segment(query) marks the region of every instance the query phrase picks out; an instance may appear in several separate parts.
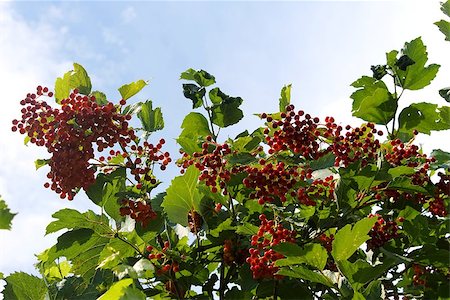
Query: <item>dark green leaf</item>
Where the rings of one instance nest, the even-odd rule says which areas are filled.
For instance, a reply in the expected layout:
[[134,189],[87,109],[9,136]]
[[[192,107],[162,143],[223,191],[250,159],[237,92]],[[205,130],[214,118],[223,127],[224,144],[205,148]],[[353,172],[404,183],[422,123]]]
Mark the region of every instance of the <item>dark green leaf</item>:
[[212,122],[222,128],[238,123],[243,117],[243,112],[238,108],[242,103],[242,98],[238,97],[232,97],[226,96],[228,97],[224,99],[220,105],[214,105],[212,108]]
[[160,106],[152,110],[152,101],[149,100],[141,104],[141,108],[137,115],[140,120],[144,130],[148,132],[154,132],[158,130],[160,130],[164,128],[164,122]]
[[118,90],[122,98],[122,99],[126,100],[130,98],[136,94],[140,91],[148,84],[146,81],[142,80],[138,80],[138,81],[130,83],[131,84],[126,84],[120,87]]
[[194,84],[183,84],[183,93],[185,97],[192,100],[193,104],[193,108],[198,108],[202,106],[203,102],[203,98],[205,94],[205,89],[198,86]]
[[8,276],[4,279],[7,283],[3,292],[2,292],[5,300],[42,300],[46,299],[47,292],[47,288],[45,282],[41,279],[32,275],[27,274],[23,272],[16,272]]
[[236,233],[243,235],[255,235],[258,231],[258,227],[250,223],[246,222],[245,222],[241,225],[237,226]]
[[353,100],[352,111],[353,116],[358,117],[366,121],[384,125],[388,123],[393,119],[397,106],[397,102],[389,91],[384,83],[373,78],[364,76],[351,85],[359,89],[350,96]]
[[381,80],[387,73],[386,69],[386,65],[374,65],[376,66],[371,66],[371,69],[373,73],[373,75],[372,77],[378,80]]
[[343,261],[348,259],[363,243],[369,239],[368,233],[376,221],[376,218],[365,218],[355,223],[352,229],[351,224],[348,224],[342,228],[336,233],[335,238],[332,245],[332,255],[336,261]]
[[121,198],[115,194],[126,191],[125,181],[126,181],[126,168],[119,168],[108,175],[108,182],[104,185],[102,193],[102,201],[98,204],[103,207],[106,213],[112,218],[117,221],[122,220],[119,210],[121,206],[119,202],[120,202]]
[[336,158],[333,153],[329,153],[325,155],[316,160],[311,161],[310,163],[310,167],[313,171],[317,170],[326,169],[331,167],[334,166],[335,158]]
[[445,88],[441,89],[439,91],[440,96],[446,100],[448,102],[450,102],[450,87]]
[[11,229],[11,222],[14,217],[16,214],[15,213],[11,213],[5,201],[0,197],[0,229],[7,229],[7,230]]
[[291,84],[284,86],[281,90],[279,102],[279,111],[281,112],[285,112],[288,105],[290,105],[291,97]]
[[414,64],[415,62],[410,57],[406,55],[402,55],[397,61],[395,64],[400,70],[405,71],[407,67]]
[[450,122],[448,114],[449,112],[449,107],[445,106],[443,107],[439,107],[435,104],[423,102],[419,103],[415,103],[403,109],[399,116],[399,131],[410,133],[415,129],[420,132],[427,134],[430,134],[432,130],[443,130],[450,129]]
[[186,226],[188,225],[188,213],[192,210],[199,212],[201,196],[197,188],[198,177],[200,173],[194,166],[190,166],[186,171],[184,175],[175,177],[172,181],[170,186],[167,190],[167,194],[164,198],[162,205],[170,221],[176,223]]
[[442,150],[440,149],[436,149],[432,151],[430,156],[435,158],[436,162],[432,163],[432,167],[436,169],[439,168],[450,168],[450,153]]

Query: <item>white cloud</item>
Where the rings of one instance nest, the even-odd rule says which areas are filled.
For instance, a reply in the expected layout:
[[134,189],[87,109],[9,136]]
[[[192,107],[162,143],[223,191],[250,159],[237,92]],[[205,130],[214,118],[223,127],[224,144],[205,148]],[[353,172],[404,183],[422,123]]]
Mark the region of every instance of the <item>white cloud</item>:
[[121,15],[123,23],[129,23],[135,19],[136,19],[137,15],[136,11],[135,11],[134,7],[130,6],[123,11]]

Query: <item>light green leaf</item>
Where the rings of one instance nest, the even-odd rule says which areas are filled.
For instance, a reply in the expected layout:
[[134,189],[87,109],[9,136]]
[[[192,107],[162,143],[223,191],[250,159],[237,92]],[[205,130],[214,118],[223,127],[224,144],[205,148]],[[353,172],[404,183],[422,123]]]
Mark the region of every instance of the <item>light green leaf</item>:
[[197,71],[191,68],[180,74],[180,79],[191,80],[195,81],[198,84],[203,87],[206,87],[211,85],[215,83],[215,79],[214,76],[203,70],[201,70]]
[[74,63],[74,69],[64,74],[63,78],[57,78],[55,84],[55,98],[57,103],[60,103],[62,99],[68,98],[71,90],[78,89],[80,94],[89,95],[92,87],[90,79],[85,69],[81,65]]
[[35,164],[36,170],[37,170],[43,166],[48,164],[50,161],[50,159],[37,159],[36,161],[35,159]]
[[109,289],[107,289],[109,290],[96,300],[103,300],[118,299],[116,300],[122,299],[125,294],[128,287],[133,284],[133,279],[131,278],[126,278],[114,283]]
[[413,167],[401,166],[397,166],[399,167],[395,167],[388,170],[388,173],[394,178],[396,178],[405,175],[410,175],[416,173],[415,169]]
[[295,244],[291,243],[282,243],[274,246],[274,250],[282,254],[287,257],[285,259],[281,259],[276,261],[276,266],[286,266],[305,263],[318,269],[323,270],[326,264],[328,258],[328,254],[325,248],[319,244],[315,243],[305,245],[304,248],[302,248]]
[[8,276],[4,279],[7,283],[4,290],[2,291],[5,300],[42,300],[46,299],[47,293],[47,288],[45,282],[41,279],[35,276],[27,274],[23,272],[17,272]]
[[106,269],[111,269],[116,266],[122,261],[129,257],[134,257],[135,251],[131,246],[120,240],[116,238],[109,241],[109,243],[104,247],[99,256],[99,262],[97,268]]
[[290,269],[284,268],[277,272],[278,275],[282,275],[287,276],[292,278],[296,278],[303,279],[308,281],[320,283],[326,286],[330,287],[334,286],[330,279],[323,275],[315,271],[310,270],[307,268],[303,266],[295,266]]
[[444,2],[441,2],[441,10],[446,16],[450,17],[450,0],[448,0]]
[[359,89],[350,96],[353,100],[352,111],[353,116],[358,117],[366,121],[384,125],[388,123],[393,119],[397,106],[397,102],[387,88],[383,81],[380,81],[368,76],[364,76],[353,83],[351,85]]
[[254,235],[258,232],[258,228],[257,226],[247,222],[245,222],[241,225],[237,226],[236,233],[243,235]]
[[433,164],[432,162],[432,167],[436,169],[439,168],[450,168],[450,153],[442,150],[440,149],[436,149],[431,152],[431,157],[434,157],[436,161]]
[[15,213],[11,213],[5,201],[0,197],[0,229],[4,229],[8,230],[11,229],[11,222],[14,217],[16,214]]
[[194,166],[190,166],[186,171],[184,175],[176,177],[172,180],[171,185],[167,190],[167,194],[164,198],[162,205],[168,217],[172,222],[180,224],[184,226],[188,226],[188,213],[192,210],[199,212],[201,196],[197,188],[198,177],[200,173]]
[[97,91],[95,91],[90,94],[95,97],[96,103],[102,106],[108,104],[108,101],[105,94],[103,92]]
[[121,197],[115,194],[120,192],[124,192],[126,189],[125,183],[126,179],[126,168],[119,168],[107,176],[109,181],[108,181],[103,188],[102,195],[102,201],[98,204],[103,207],[106,213],[115,220],[118,221],[123,218],[120,214],[119,210],[121,206],[119,202]]
[[449,107],[445,106],[439,107],[435,104],[423,102],[419,103],[414,103],[407,107],[403,109],[399,116],[399,131],[407,133],[411,132],[415,129],[421,132],[426,134],[430,134],[432,130],[436,131],[450,129],[449,111]]
[[349,224],[340,229],[336,234],[332,246],[332,255],[336,261],[341,261],[346,260],[351,257],[356,250],[366,241],[369,239],[368,233],[372,227],[375,223],[377,219],[373,217],[374,218],[365,218],[355,223],[353,227]]
[[402,54],[407,56],[414,61],[414,64],[407,67],[405,71],[398,69],[397,74],[400,78],[400,83],[403,88],[411,90],[417,90],[422,88],[430,84],[435,77],[438,71],[440,66],[436,64],[431,64],[425,68],[425,65],[428,60],[428,55],[426,51],[426,47],[423,43],[420,37],[415,39],[410,42],[405,43],[404,47],[402,50]]
[[443,20],[441,20],[434,23],[445,36],[445,40],[448,41],[450,41],[450,22]]
[[137,114],[138,118],[140,119],[144,130],[148,132],[154,132],[160,130],[164,128],[164,122],[160,106],[152,110],[152,101],[149,100],[141,104],[141,108],[139,112]]
[[131,84],[126,84],[120,87],[118,90],[122,98],[122,99],[126,100],[130,98],[136,94],[140,91],[148,84],[146,81],[142,80],[138,80],[138,81],[130,83]]
[[177,141],[183,149],[185,151],[190,154],[197,151],[201,151],[201,148],[198,144],[198,139],[211,135],[207,119],[203,115],[199,113],[191,112],[185,117],[182,123],[181,128],[183,129],[180,135],[177,139]]
[[288,105],[290,105],[291,99],[291,84],[284,86],[281,91],[279,101],[279,111],[281,112],[285,112]]
[[112,230],[109,226],[109,221],[107,217],[103,215],[104,216],[96,215],[93,211],[89,210],[84,213],[80,213],[78,210],[66,208],[58,211],[51,216],[57,220],[52,222],[48,224],[46,230],[46,234],[56,232],[62,229],[77,229],[84,228],[91,229],[95,231],[100,234],[111,234]]

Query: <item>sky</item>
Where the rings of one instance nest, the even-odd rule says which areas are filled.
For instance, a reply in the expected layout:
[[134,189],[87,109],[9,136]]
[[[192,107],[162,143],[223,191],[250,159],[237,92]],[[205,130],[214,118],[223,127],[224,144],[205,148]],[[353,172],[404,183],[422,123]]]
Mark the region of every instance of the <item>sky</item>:
[[[156,141],[163,136],[168,142],[168,149],[176,158],[178,150],[173,139],[179,135],[183,116],[192,111],[191,101],[183,97],[179,74],[189,68],[206,70],[216,77],[217,84],[226,94],[243,97],[244,101],[242,108],[246,116],[236,127],[221,131],[222,138],[233,137],[240,132],[257,128],[261,123],[252,113],[277,111],[280,89],[286,84],[292,83],[292,101],[295,106],[322,118],[331,115],[339,122],[357,124],[358,120],[351,117],[351,83],[363,75],[371,75],[370,66],[385,63],[385,53],[394,49],[400,50],[404,43],[421,35],[428,48],[429,62],[441,64],[441,69],[432,84],[423,91],[405,93],[400,106],[406,106],[413,101],[426,101],[446,104],[437,93],[439,89],[450,85],[450,44],[432,23],[445,17],[439,10],[439,1],[432,0],[416,1],[399,1],[235,2],[120,2],[0,2],[0,87],[2,94],[0,113],[0,193],[13,211],[17,213],[11,231],[0,231],[0,272],[8,274],[14,271],[23,271],[36,274],[34,256],[54,244],[57,235],[45,235],[45,228],[54,212],[67,207],[81,210],[96,209],[82,193],[73,201],[61,200],[56,194],[43,188],[47,171],[45,167],[35,171],[34,159],[47,157],[46,151],[33,146],[24,147],[23,136],[10,131],[12,119],[20,117],[20,100],[38,85],[53,86],[56,78],[72,68],[73,61],[82,64],[90,75],[94,89],[104,91],[110,100],[116,101],[120,99],[117,87],[139,79],[149,80],[151,84],[129,102],[152,99],[155,106],[162,107],[166,128],[153,137]],[[449,133],[439,132],[430,137],[420,136],[418,141],[428,153],[435,147],[450,151]],[[173,166],[162,175],[166,186],[179,171]]]

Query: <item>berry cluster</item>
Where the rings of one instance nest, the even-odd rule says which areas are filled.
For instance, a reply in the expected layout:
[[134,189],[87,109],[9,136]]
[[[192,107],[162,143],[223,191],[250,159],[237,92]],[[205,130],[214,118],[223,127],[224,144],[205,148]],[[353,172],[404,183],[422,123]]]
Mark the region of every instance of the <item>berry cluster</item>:
[[334,235],[332,233],[328,236],[324,233],[317,238],[318,240],[327,251],[328,252],[328,256],[325,268],[329,270],[334,272],[338,271],[336,264],[332,256],[331,257],[332,245],[334,239]]
[[429,210],[432,214],[437,216],[444,217],[448,214],[445,204],[444,198],[448,198],[450,195],[450,175],[446,175],[442,173],[437,173],[440,178],[439,182],[436,184],[436,188],[434,198],[429,203]]
[[149,244],[146,248],[146,249],[149,254],[148,254],[147,258],[155,263],[157,262],[159,266],[161,266],[157,271],[157,275],[161,275],[170,271],[170,270],[175,273],[179,272],[179,264],[177,261],[173,260],[168,256],[166,254],[167,250],[170,249],[170,245],[169,241],[165,241],[162,250],[160,251]]
[[286,197],[289,193],[292,197],[296,197],[296,193],[293,189],[297,182],[311,178],[312,169],[302,170],[295,166],[287,167],[284,162],[272,163],[267,162],[261,158],[259,162],[262,168],[260,168],[249,166],[246,168],[247,176],[243,181],[245,187],[255,191],[250,194],[250,199],[258,199],[259,204],[270,203],[277,199],[284,203],[287,199]]
[[[382,246],[387,242],[392,239],[398,237],[398,226],[397,222],[393,221],[385,221],[383,217],[377,214],[369,214],[369,218],[377,216],[377,220],[368,234],[372,238],[367,241],[367,248],[370,250],[378,248]],[[403,221],[403,219],[398,219],[398,221]]]
[[[369,163],[375,161],[378,156],[378,152],[380,148],[380,144],[379,140],[375,138],[375,135],[382,136],[384,132],[375,129],[375,125],[371,123],[368,123],[360,127],[352,128],[348,124],[345,128],[347,131],[344,136],[340,134],[343,127],[337,126],[334,132],[333,143],[328,149],[331,150],[336,157],[335,162],[335,166],[341,166],[345,167],[354,162],[361,161],[361,166],[363,167]],[[327,122],[327,127],[330,126]]]
[[22,115],[21,120],[13,120],[12,131],[17,131],[28,136],[31,142],[39,146],[45,146],[52,155],[49,164],[51,169],[47,176],[51,182],[44,185],[59,193],[62,199],[67,197],[71,201],[79,188],[87,189],[95,180],[95,170],[89,162],[94,158],[94,143],[100,152],[108,147],[112,147],[118,143],[124,147],[136,138],[134,131],[128,127],[127,121],[131,119],[131,115],[121,115],[111,102],[100,106],[96,101],[95,97],[82,95],[75,90],[70,94],[69,98],[61,100],[61,109],[51,108],[45,101],[37,100],[41,96],[53,97],[52,93],[45,87],[38,86],[36,94],[29,94],[19,103],[25,107],[21,109]]
[[269,278],[282,279],[281,275],[275,275],[279,268],[275,266],[275,261],[285,257],[271,248],[279,243],[286,242],[295,243],[296,232],[284,228],[282,224],[276,224],[276,222],[272,220],[268,220],[264,214],[260,214],[259,218],[261,222],[257,235],[252,236],[251,245],[255,248],[250,248],[249,251],[250,256],[245,261],[250,264],[250,268],[253,274],[253,279],[260,279]]
[[223,259],[226,265],[232,265],[234,262],[238,265],[242,265],[245,261],[248,255],[248,249],[243,249],[245,248],[240,247],[240,243],[229,239],[228,239],[224,241],[223,252]]
[[[160,169],[165,170],[167,166],[172,160],[170,156],[169,152],[161,152],[162,147],[165,143],[165,139],[161,139],[156,145],[154,145],[145,141],[142,146],[133,145],[130,147],[131,151],[126,155],[130,157],[125,166],[131,169],[131,174],[134,175],[136,181],[140,182],[144,180],[152,184],[156,184],[156,180],[154,177],[152,172],[154,164],[160,164]],[[138,188],[140,188],[138,183]]]
[[308,159],[318,159],[325,153],[320,150],[320,145],[318,139],[321,133],[318,129],[319,118],[313,118],[308,114],[301,110],[296,113],[293,105],[286,106],[286,112],[281,113],[281,120],[274,120],[272,116],[264,113],[259,116],[267,121],[274,130],[273,136],[268,135],[270,131],[268,127],[263,131],[266,135],[266,141],[270,148],[269,151],[269,155],[280,151],[291,150],[294,154],[302,156]]
[[217,184],[219,184],[221,190],[225,189],[226,182],[230,180],[231,172],[226,168],[227,162],[226,156],[232,153],[232,152],[228,144],[219,144],[213,141],[211,136],[207,136],[205,141],[202,145],[202,152],[194,152],[191,157],[188,153],[183,153],[182,164],[181,162],[182,173],[191,165],[195,165],[196,168],[201,171],[199,178],[199,180],[204,181],[206,185],[211,187],[212,192],[216,193],[218,191]]
[[428,267],[424,267],[420,265],[416,264],[413,264],[413,268],[412,266],[414,272],[413,279],[413,285],[416,286],[420,286],[418,285],[425,286],[426,284],[426,274],[430,272],[432,268]]
[[320,179],[316,179],[306,188],[300,187],[297,192],[297,197],[300,203],[304,205],[310,206],[314,206],[317,204],[315,200],[311,200],[314,199],[330,200],[334,199],[334,195],[335,183],[333,176],[327,176],[324,180]]
[[133,219],[141,224],[142,227],[146,227],[150,221],[157,218],[157,214],[154,212],[150,203],[146,203],[142,201],[137,201],[124,199],[121,203],[122,205],[119,211],[121,216],[129,215]]
[[188,225],[192,233],[196,234],[201,230],[203,223],[203,219],[200,214],[196,211],[195,210],[191,210],[188,214]]

